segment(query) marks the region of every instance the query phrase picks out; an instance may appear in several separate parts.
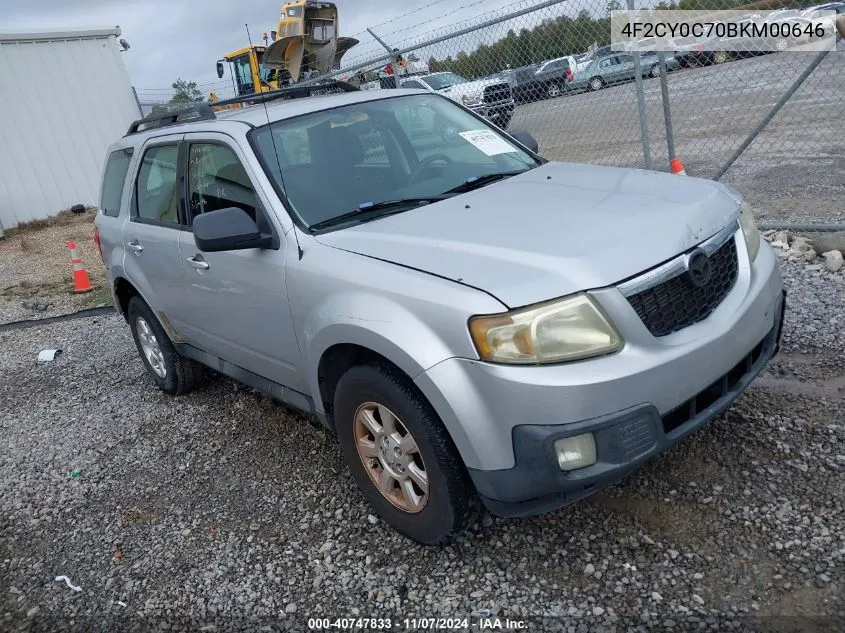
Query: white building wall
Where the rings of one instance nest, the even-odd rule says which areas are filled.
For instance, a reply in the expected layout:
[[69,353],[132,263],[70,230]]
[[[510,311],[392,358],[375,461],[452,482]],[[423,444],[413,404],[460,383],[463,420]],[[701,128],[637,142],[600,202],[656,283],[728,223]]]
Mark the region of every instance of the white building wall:
[[0,229],[8,229],[30,220],[47,218],[76,204],[97,206],[101,174],[108,146],[124,135],[131,122],[141,116],[117,40],[120,30],[113,28],[98,30],[18,34],[0,33]]

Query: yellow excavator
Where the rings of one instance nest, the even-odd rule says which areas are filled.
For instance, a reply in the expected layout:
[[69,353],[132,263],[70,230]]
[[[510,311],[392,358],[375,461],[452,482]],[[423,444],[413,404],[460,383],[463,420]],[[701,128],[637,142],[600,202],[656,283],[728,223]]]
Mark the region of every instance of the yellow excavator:
[[[339,28],[338,9],[334,3],[317,0],[294,0],[283,5],[277,29],[264,37],[264,44],[250,46],[231,52],[217,62],[217,74],[221,79],[225,72],[225,63],[229,63],[238,97],[275,90],[316,74],[322,75],[339,68],[341,59],[345,53],[359,42],[356,38],[338,37]],[[216,95],[212,93],[211,102],[217,100]]]

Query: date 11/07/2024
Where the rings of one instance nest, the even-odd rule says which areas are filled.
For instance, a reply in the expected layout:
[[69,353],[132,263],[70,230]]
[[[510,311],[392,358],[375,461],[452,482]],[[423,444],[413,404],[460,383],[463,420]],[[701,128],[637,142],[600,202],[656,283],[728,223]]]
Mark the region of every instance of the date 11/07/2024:
[[521,620],[496,617],[468,618],[421,618],[308,618],[308,630],[339,631],[363,631],[367,630],[380,631],[451,631],[468,632],[473,631],[518,630],[527,631],[527,623]]

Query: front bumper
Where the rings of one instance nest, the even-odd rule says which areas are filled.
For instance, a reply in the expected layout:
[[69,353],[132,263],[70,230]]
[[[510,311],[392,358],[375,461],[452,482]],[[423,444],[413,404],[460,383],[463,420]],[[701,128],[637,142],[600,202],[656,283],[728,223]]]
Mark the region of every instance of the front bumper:
[[[513,442],[516,464],[512,469],[491,471],[469,469],[470,474],[483,502],[491,512],[500,516],[529,516],[564,507],[612,485],[653,457],[665,451],[726,410],[742,393],[778,351],[782,329],[784,299],[777,306],[776,323],[768,335],[732,368],[707,387],[672,411],[661,416],[655,406],[646,404],[610,415],[583,421],[566,427],[547,425],[523,425],[513,428]],[[587,432],[594,432],[598,461],[591,466],[568,472],[558,469],[554,444],[557,440]]]
[[[654,455],[658,454],[727,407],[757,374],[775,351],[782,317],[782,285],[775,256],[764,243],[753,265],[747,261],[747,250],[740,230],[734,235],[741,264],[734,288],[706,319],[667,336],[653,337],[618,288],[606,288],[590,292],[621,331],[626,346],[617,354],[578,362],[539,366],[506,366],[459,358],[446,359],[415,378],[415,382],[444,422],[481,494],[490,507],[504,515],[514,503],[518,514],[540,512],[569,503],[608,485]],[[598,439],[598,465],[567,473],[561,472],[551,449],[554,439],[607,428]],[[694,415],[684,415],[683,407],[695,406]]]
[[505,119],[509,121],[513,114],[515,109],[515,102],[512,100],[504,102],[500,102],[493,104],[483,104],[476,106],[468,106],[472,111],[489,120],[495,123]]

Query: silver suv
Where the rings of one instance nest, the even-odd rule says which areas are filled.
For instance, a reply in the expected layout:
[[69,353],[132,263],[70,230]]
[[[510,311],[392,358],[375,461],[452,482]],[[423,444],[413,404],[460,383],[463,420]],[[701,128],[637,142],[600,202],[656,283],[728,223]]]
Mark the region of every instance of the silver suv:
[[731,405],[777,350],[785,298],[774,255],[759,238],[752,212],[734,191],[716,182],[662,173],[547,161],[538,155],[528,134],[508,134],[444,96],[422,91],[357,91],[339,83],[319,90],[296,88],[251,98],[263,105],[214,112],[204,103],[187,112],[142,119],[110,149],[96,228],[118,311],[126,318],[151,381],[168,394],[186,393],[209,367],[314,416],[336,435],[351,473],[375,511],[400,532],[426,544],[443,543],[471,524],[484,506],[497,515],[525,516],[554,510],[602,489],[684,438]]

